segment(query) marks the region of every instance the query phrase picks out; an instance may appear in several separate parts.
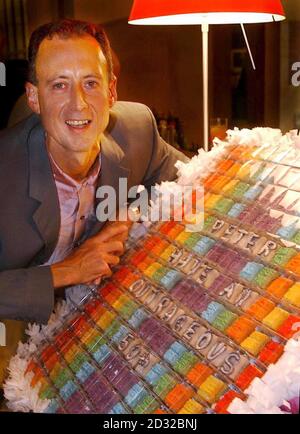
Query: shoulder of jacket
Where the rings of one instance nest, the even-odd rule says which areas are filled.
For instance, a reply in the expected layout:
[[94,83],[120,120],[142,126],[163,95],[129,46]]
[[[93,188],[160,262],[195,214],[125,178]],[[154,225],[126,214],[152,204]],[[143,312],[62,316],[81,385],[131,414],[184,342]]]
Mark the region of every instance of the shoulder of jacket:
[[31,132],[36,126],[40,125],[40,120],[39,116],[33,114],[12,127],[5,129],[0,132],[0,165],[4,163],[6,164],[10,161],[17,160],[22,157],[27,153],[27,141],[29,136]]
[[122,123],[144,120],[142,121],[152,123],[152,115],[151,111],[145,104],[132,102],[126,102],[120,101],[115,104],[111,110],[110,114],[112,119],[118,122],[124,122]]

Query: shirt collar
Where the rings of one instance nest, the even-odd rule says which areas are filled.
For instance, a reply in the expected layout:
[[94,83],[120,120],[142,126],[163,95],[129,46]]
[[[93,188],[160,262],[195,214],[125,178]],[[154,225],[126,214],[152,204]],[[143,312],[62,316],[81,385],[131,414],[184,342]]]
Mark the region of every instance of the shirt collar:
[[87,175],[84,179],[80,181],[76,181],[62,170],[55,161],[50,152],[49,153],[50,161],[55,181],[58,181],[77,189],[80,189],[84,185],[88,184],[89,185],[95,185],[100,173],[101,167],[101,154],[100,152],[93,165],[90,169]]

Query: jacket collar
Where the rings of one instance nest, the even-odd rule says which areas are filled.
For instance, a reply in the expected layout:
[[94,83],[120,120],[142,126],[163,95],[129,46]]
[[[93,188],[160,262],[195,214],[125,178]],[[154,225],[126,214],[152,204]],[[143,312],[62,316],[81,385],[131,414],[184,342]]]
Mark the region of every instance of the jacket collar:
[[40,235],[45,243],[45,248],[42,253],[42,257],[38,257],[38,262],[42,262],[50,257],[55,247],[58,240],[60,224],[60,211],[58,195],[54,179],[52,173],[49,159],[45,143],[45,136],[44,131],[40,123],[37,123],[32,129],[28,138],[29,164],[29,196],[39,202],[38,205],[32,217]]
[[98,186],[104,185],[102,186],[108,185],[114,187],[118,191],[119,182],[119,178],[124,177],[128,177],[130,173],[130,169],[125,166],[124,162],[125,156],[124,152],[109,132],[105,132],[102,138],[101,143],[101,161],[102,163]]

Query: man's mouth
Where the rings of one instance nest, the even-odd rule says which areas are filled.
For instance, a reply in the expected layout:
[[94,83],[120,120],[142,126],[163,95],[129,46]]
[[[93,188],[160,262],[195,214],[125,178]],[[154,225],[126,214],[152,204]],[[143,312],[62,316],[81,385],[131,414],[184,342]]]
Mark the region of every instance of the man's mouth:
[[66,125],[72,128],[78,129],[82,129],[86,127],[91,124],[92,121],[88,119],[84,119],[82,120],[67,120],[65,121]]

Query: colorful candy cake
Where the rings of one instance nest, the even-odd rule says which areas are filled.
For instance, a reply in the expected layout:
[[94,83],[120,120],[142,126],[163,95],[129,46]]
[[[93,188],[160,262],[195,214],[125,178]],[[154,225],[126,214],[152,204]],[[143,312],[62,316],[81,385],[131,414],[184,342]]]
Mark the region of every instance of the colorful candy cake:
[[179,174],[178,185],[204,186],[203,226],[195,232],[187,228],[183,222],[165,221],[134,225],[127,252],[111,278],[97,287],[85,288],[84,296],[70,299],[58,305],[47,326],[32,325],[28,330],[29,341],[20,345],[17,355],[10,362],[10,375],[5,384],[5,395],[12,410],[57,413],[161,414],[242,413],[290,413],[297,410],[300,386],[300,342],[296,339],[300,329],[300,160],[299,139],[295,131],[283,136],[277,129],[229,130],[227,142],[217,142],[210,153],[201,152],[186,165],[178,163]]

